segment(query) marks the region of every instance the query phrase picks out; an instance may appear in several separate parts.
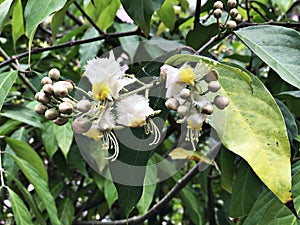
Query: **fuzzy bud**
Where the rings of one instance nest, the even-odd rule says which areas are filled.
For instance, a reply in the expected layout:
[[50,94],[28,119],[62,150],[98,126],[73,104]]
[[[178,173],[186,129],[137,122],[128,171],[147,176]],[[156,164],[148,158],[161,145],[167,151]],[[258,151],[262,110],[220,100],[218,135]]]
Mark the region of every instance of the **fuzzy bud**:
[[42,89],[46,95],[50,96],[54,94],[54,92],[53,85],[51,84],[45,84]]
[[60,78],[60,71],[56,68],[52,68],[48,73],[49,78],[56,81]]
[[218,108],[222,110],[229,104],[229,99],[225,96],[219,96],[219,95],[214,98],[214,103],[216,106]]
[[179,103],[177,99],[175,98],[171,98],[169,99],[165,102],[165,106],[169,109],[173,110],[177,110],[177,109],[179,105]]
[[49,120],[53,120],[57,118],[59,115],[59,113],[56,109],[52,108],[45,111],[45,118]]
[[44,115],[45,111],[48,109],[47,106],[46,106],[42,104],[39,104],[35,105],[34,111],[38,114],[43,115]]
[[222,1],[216,1],[214,4],[214,9],[221,9],[222,10],[223,9],[223,5]]
[[68,119],[66,118],[59,117],[57,118],[53,121],[56,125],[61,126],[67,123],[68,121]]
[[188,113],[189,109],[187,106],[183,105],[182,105],[178,107],[177,110],[178,114],[182,116],[184,116]]
[[211,92],[217,92],[221,87],[220,83],[217,81],[212,81],[210,82],[209,82],[208,86],[208,90]]
[[40,93],[39,91],[38,97],[38,101],[44,104],[46,104],[50,102],[51,100],[42,90]]
[[54,90],[54,94],[59,97],[64,97],[68,95],[68,90],[66,86],[62,83],[60,82],[56,82],[53,86]]
[[186,99],[190,97],[191,95],[191,91],[189,89],[185,88],[181,90],[180,93],[180,97],[184,99]]
[[235,21],[238,23],[242,21],[242,17],[239,13],[235,18]]
[[238,13],[238,10],[236,8],[232,8],[229,12],[229,13],[231,17],[232,19],[233,17],[233,19],[237,17]]
[[39,101],[39,98],[40,92],[37,92],[35,95],[35,100]]
[[219,79],[219,75],[218,71],[213,69],[214,70],[211,70],[207,75],[206,74],[204,78],[205,82],[209,83],[209,82],[213,81],[217,81]]
[[53,83],[50,77],[43,77],[41,81],[42,86],[43,85],[48,84],[52,84]]
[[80,134],[87,132],[90,128],[92,124],[93,123],[89,120],[85,118],[80,117],[76,119],[75,119],[72,124],[72,128],[75,133]]
[[210,115],[213,113],[214,109],[213,110],[213,105],[209,103],[210,104],[207,104],[203,107],[201,112],[205,114]]
[[237,23],[233,20],[229,20],[229,22],[228,20],[226,25],[228,29],[232,30],[236,28],[237,27]]
[[217,8],[217,10],[216,8],[213,12],[214,17],[218,19],[219,18],[222,16],[222,9]]
[[236,7],[237,3],[237,1],[235,0],[228,0],[227,3],[228,8],[230,9]]
[[79,111],[84,113],[89,111],[91,107],[92,106],[90,101],[86,99],[83,99],[79,101],[76,105],[76,107]]
[[73,105],[69,102],[63,102],[61,103],[60,103],[59,107],[59,111],[64,114],[71,114],[73,110]]

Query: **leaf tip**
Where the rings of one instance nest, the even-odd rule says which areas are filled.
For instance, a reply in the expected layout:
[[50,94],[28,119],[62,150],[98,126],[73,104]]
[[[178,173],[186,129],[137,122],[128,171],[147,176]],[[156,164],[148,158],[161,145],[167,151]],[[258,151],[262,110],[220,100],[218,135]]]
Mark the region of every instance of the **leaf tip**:
[[285,204],[295,216],[299,221],[300,219],[300,218],[295,208],[295,206],[293,200],[293,199],[290,200],[285,203]]

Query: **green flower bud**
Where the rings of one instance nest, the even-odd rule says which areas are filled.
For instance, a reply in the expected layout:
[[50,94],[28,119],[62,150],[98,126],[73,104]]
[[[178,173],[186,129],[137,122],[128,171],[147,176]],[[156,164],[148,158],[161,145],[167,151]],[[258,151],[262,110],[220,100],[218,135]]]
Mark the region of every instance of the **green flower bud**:
[[233,19],[237,17],[238,13],[238,10],[236,8],[232,8],[229,13],[231,17],[232,19],[233,17]]
[[52,68],[48,73],[49,78],[56,81],[60,78],[60,71],[56,68]]
[[225,96],[221,96],[219,95],[214,98],[214,103],[216,106],[218,108],[222,110],[227,107],[229,103],[229,99]]
[[59,113],[56,109],[52,108],[45,111],[45,118],[49,120],[55,120],[59,115]]
[[79,111],[84,113],[89,111],[91,107],[92,106],[90,101],[86,99],[83,99],[79,101],[76,105],[76,107]]
[[242,21],[242,17],[239,13],[235,18],[235,21],[238,23]]

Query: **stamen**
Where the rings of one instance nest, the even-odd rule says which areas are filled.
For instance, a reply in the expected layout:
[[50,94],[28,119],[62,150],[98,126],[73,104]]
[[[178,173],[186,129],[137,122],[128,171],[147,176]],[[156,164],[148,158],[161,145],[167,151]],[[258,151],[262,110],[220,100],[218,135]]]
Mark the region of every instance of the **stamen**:
[[161,137],[161,135],[160,131],[157,126],[152,119],[149,119],[149,121],[147,125],[148,125],[150,133],[152,133],[153,134],[154,132],[154,139],[150,144],[149,142],[149,146],[156,145],[154,144],[158,144]]
[[111,161],[115,161],[117,158],[119,154],[119,145],[117,139],[114,134],[115,133],[113,133],[109,131],[104,133],[104,141],[106,146],[107,144],[107,149],[105,150],[114,149],[114,151],[113,155],[112,155],[108,157],[106,157],[106,159],[110,159]]

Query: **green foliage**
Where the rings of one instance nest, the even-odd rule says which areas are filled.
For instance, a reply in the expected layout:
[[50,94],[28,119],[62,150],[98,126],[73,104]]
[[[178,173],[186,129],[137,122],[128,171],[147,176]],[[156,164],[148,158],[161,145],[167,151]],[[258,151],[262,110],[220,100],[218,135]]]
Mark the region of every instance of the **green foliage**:
[[3,106],[4,101],[10,90],[17,77],[17,71],[11,71],[13,72],[8,72],[0,74],[1,79],[0,84],[0,111],[2,108],[2,104]]

